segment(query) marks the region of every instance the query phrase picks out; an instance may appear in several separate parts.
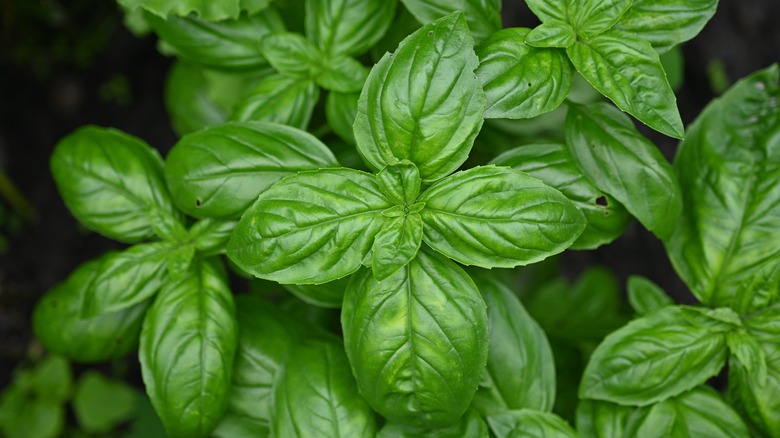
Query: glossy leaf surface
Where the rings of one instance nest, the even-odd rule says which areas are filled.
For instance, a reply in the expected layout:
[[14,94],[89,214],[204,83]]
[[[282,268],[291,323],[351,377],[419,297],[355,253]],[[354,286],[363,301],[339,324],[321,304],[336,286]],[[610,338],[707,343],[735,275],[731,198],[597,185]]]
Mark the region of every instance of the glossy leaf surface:
[[401,1],[420,23],[428,23],[455,11],[462,11],[467,19],[468,27],[476,40],[480,41],[497,31],[501,29],[501,0],[402,0]]
[[631,6],[634,0],[578,0],[574,1],[569,1],[569,6],[567,12],[571,24],[582,39],[589,39],[601,34],[611,28],[618,20]]
[[314,78],[320,86],[327,90],[343,93],[359,93],[362,89],[369,72],[369,70],[358,61],[351,57],[342,55],[322,60],[322,68],[315,78]]
[[361,55],[371,47],[382,37],[389,27],[394,16],[397,0],[306,0],[305,25],[307,37],[317,45],[325,55]]
[[540,438],[576,438],[577,434],[567,422],[555,414],[527,409],[515,410],[489,416],[487,420],[491,430],[497,438],[512,438],[517,437]]
[[576,412],[576,420],[577,432],[584,438],[623,438],[631,416],[637,408],[628,406],[623,406],[609,402],[594,400],[584,399],[579,401]]
[[616,25],[617,28],[633,33],[650,42],[659,53],[666,52],[674,46],[689,40],[698,34],[716,11],[719,0],[634,0],[630,9],[624,14]]
[[471,279],[462,269],[442,256],[422,251],[406,266],[381,282],[377,281],[367,269],[355,275],[348,286],[341,314],[345,348],[362,394],[374,409],[390,421],[418,427],[436,428],[450,426],[465,412],[478,385],[488,354],[488,332],[485,305]]
[[569,22],[568,12],[569,0],[526,0],[526,3],[530,9],[542,22],[546,22],[554,20],[565,22]]
[[534,28],[525,38],[525,44],[534,47],[542,47],[549,48],[554,47],[561,48],[565,48],[569,47],[575,43],[577,38],[575,30],[566,22],[555,20],[549,20]]
[[231,120],[240,121],[264,121],[278,123],[305,130],[309,123],[316,103],[319,98],[319,90],[313,82],[307,79],[299,77],[291,77],[277,74],[262,79],[258,84],[237,106],[230,117]]
[[431,247],[463,264],[484,267],[510,267],[537,262],[568,248],[585,228],[585,220],[581,212],[561,193],[524,173],[504,167],[486,166],[459,172],[433,185],[420,196],[419,201],[426,203],[421,215],[425,224],[423,239]]
[[270,4],[271,0],[189,0],[180,1],[159,0],[118,0],[119,4],[130,10],[142,8],[164,19],[170,16],[186,16],[193,13],[204,20],[217,21],[238,17],[240,11],[245,10],[251,13],[263,10]]
[[401,425],[396,423],[388,422],[377,434],[376,438],[416,438],[420,437],[433,438],[488,438],[489,434],[488,427],[486,423],[478,413],[472,409],[466,412],[462,418],[456,423],[450,426],[436,429],[411,427]]
[[274,69],[281,73],[289,75],[300,75],[314,80],[313,74],[318,70],[318,63],[321,55],[319,51],[313,43],[300,34],[292,32],[275,32],[264,37],[261,42],[262,53]]
[[638,315],[643,316],[667,306],[673,305],[674,301],[657,285],[645,277],[633,275],[629,277],[627,287],[628,300],[632,308]]
[[388,277],[411,261],[416,255],[421,246],[423,231],[423,223],[419,213],[412,213],[389,220],[383,229],[376,234],[372,248],[372,268],[375,278],[380,281]]
[[237,224],[236,220],[204,219],[193,224],[189,231],[189,238],[196,249],[206,254],[215,253],[224,253],[230,235]]

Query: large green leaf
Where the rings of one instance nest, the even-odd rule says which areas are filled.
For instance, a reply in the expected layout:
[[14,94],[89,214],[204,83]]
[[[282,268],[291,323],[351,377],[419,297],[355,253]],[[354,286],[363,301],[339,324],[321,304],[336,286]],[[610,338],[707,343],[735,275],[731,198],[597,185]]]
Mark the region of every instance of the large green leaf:
[[228,116],[228,112],[212,100],[209,95],[209,81],[201,69],[189,63],[178,61],[170,69],[166,80],[165,97],[165,105],[175,130],[180,136],[213,125],[218,124],[226,120]]
[[490,341],[487,365],[483,373],[479,388],[472,402],[472,406],[485,416],[506,410],[527,408],[542,411],[551,411],[555,397],[555,369],[553,355],[547,339],[541,328],[530,316],[514,293],[491,274],[486,271],[479,271],[476,276],[472,274],[487,306]]
[[488,332],[485,305],[471,279],[462,269],[442,256],[423,251],[406,266],[379,283],[367,269],[354,276],[348,286],[341,315],[346,351],[362,394],[375,410],[391,421],[411,426],[432,428],[445,427],[455,423],[467,409],[477,387],[488,356]]
[[566,50],[570,59],[582,76],[596,89],[611,100],[622,110],[632,115],[648,126],[666,135],[677,138],[683,138],[684,130],[676,104],[676,98],[668,82],[657,53],[648,42],[627,32],[613,29],[588,40],[579,40]]
[[354,129],[359,151],[369,166],[377,170],[407,158],[419,168],[422,179],[426,182],[435,181],[454,171],[465,161],[482,124],[485,100],[483,91],[473,72],[479,63],[473,51],[473,42],[462,14],[452,14],[424,26],[404,40],[394,54],[385,54],[371,71],[361,94]]
[[354,170],[340,168],[304,172],[285,178],[261,194],[258,199],[243,215],[229,242],[227,252],[229,258],[245,271],[258,277],[283,283],[308,284],[325,283],[345,276],[357,270],[368,254],[376,234],[388,219],[381,213],[392,205],[379,188],[375,176]]
[[585,370],[579,391],[580,397],[614,402],[620,404],[640,406],[651,404],[682,393],[703,383],[722,369],[727,355],[726,334],[735,328],[731,323],[722,321],[723,309],[713,310],[692,307],[670,306],[633,321],[606,337],[594,352]]
[[567,422],[556,415],[551,413],[526,409],[514,410],[488,416],[487,420],[491,430],[497,438],[512,438],[516,437],[535,438],[577,438],[577,434]]
[[204,20],[217,21],[238,17],[241,11],[247,11],[251,14],[263,10],[270,4],[271,0],[146,0],[118,0],[119,4],[129,10],[141,8],[165,19],[171,16],[186,16],[193,13]]
[[480,41],[497,31],[501,29],[501,0],[402,0],[401,1],[420,23],[428,23],[455,11],[462,11],[465,15],[470,30],[476,40]]
[[143,319],[151,300],[147,300],[120,311],[87,318],[80,318],[86,293],[94,282],[99,267],[111,255],[107,254],[100,258],[82,264],[62,283],[55,286],[37,302],[33,315],[33,327],[36,337],[51,352],[60,354],[74,361],[86,363],[101,362],[124,356],[136,349]]
[[702,303],[713,306],[730,306],[742,313],[763,308],[777,301],[780,290],[780,254],[777,250],[777,237],[780,233],[780,191],[776,190],[780,177],[780,97],[779,71],[776,65],[748,76],[708,106],[691,126],[688,137],[681,144],[674,164],[683,192],[684,210],[675,233],[666,243],[668,253],[674,267],[693,293]]
[[532,118],[556,109],[568,95],[571,87],[572,73],[571,65],[563,52],[556,49],[530,47],[524,42],[531,29],[523,28],[507,28],[495,33],[477,47],[480,63],[476,73],[485,92],[487,103],[484,118]]
[[325,55],[361,55],[374,45],[385,33],[392,22],[394,16],[397,0],[305,0],[306,13],[305,25],[308,38],[316,44]]
[[154,235],[149,214],[154,208],[175,215],[175,210],[165,187],[162,170],[162,161],[158,153],[141,140],[113,129],[88,126],[80,129],[60,140],[51,157],[51,170],[59,192],[68,208],[79,221],[89,228],[110,238],[124,242],[138,242]]
[[168,155],[165,170],[166,179],[178,207],[192,216],[230,218],[239,216],[254,202],[258,195],[283,177],[304,170],[336,166],[336,159],[327,147],[309,133],[287,126],[266,122],[232,122],[208,128],[185,136],[177,143]]
[[387,422],[377,435],[376,438],[418,438],[422,437],[429,438],[489,438],[489,433],[487,424],[475,410],[471,409],[465,413],[458,422],[450,426],[442,428],[411,427],[402,425],[397,423]]
[[571,245],[585,228],[585,217],[563,194],[527,174],[506,167],[486,166],[459,172],[436,183],[420,196],[419,201],[426,204],[421,214],[425,224],[423,238],[426,243],[438,251],[463,264],[484,267],[510,267],[537,262],[562,251]]
[[215,22],[207,21],[193,16],[187,17],[171,17],[166,20],[153,15],[146,14],[148,23],[163,42],[175,50],[176,54],[181,58],[206,67],[228,70],[241,70],[254,69],[268,64],[262,54],[260,43],[264,36],[272,32],[284,31],[284,26],[278,14],[270,9],[259,14]]
[[588,178],[600,189],[615,197],[648,229],[662,239],[670,236],[678,222],[682,206],[682,195],[672,167],[655,145],[638,132],[628,117],[609,104],[601,102],[582,106],[573,104],[569,106],[565,129],[569,150]]
[[582,39],[588,40],[610,29],[631,6],[634,0],[575,0],[569,2],[567,13],[570,23]]
[[141,336],[140,357],[142,375],[148,394],[170,437],[207,437],[218,424],[227,407],[237,339],[237,326],[233,298],[224,278],[215,266],[202,262],[180,281],[168,283],[161,291],[146,316]]
[[361,396],[351,372],[347,358],[339,343],[335,341],[309,340],[294,348],[273,389],[272,430],[275,437],[306,438],[314,436],[333,437],[373,437],[377,428],[375,415],[367,403]]
[[626,437],[625,432],[630,417],[637,408],[628,406],[623,406],[608,402],[584,399],[579,401],[576,412],[576,422],[577,432],[584,438],[622,438]]
[[566,145],[558,143],[524,145],[506,152],[492,160],[491,164],[510,167],[527,173],[532,176],[541,180],[546,184],[559,190],[583,212],[587,221],[587,226],[571,247],[573,249],[593,249],[613,241],[621,235],[632,218],[623,205],[611,196],[598,188],[591,182],[577,163]]
[[617,28],[633,33],[650,42],[659,53],[665,52],[676,45],[689,40],[696,36],[715,13],[718,5],[718,0],[634,0],[630,9],[624,14],[616,25]]
[[237,106],[229,118],[238,121],[265,121],[278,123],[306,130],[315,106],[319,98],[319,88],[310,80],[299,77],[293,77],[278,74],[262,79],[258,84]]

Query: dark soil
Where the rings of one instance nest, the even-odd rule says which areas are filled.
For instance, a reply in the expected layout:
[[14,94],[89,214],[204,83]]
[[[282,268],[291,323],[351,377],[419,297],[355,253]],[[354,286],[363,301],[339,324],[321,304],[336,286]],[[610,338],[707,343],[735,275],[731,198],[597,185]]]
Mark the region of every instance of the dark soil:
[[[85,123],[115,127],[145,140],[165,153],[175,141],[162,100],[165,77],[171,61],[157,53],[153,37],[135,38],[121,24],[121,17],[112,1],[82,0],[39,2],[27,0],[0,0],[0,167],[37,210],[37,220],[24,220],[18,232],[0,231],[10,239],[9,247],[0,258],[0,390],[7,384],[15,366],[26,359],[33,343],[30,316],[36,300],[80,263],[118,245],[80,227],[65,208],[56,191],[49,172],[48,160],[56,141]],[[677,100],[685,123],[690,123],[715,94],[708,78],[708,66],[719,61],[732,81],[780,60],[780,3],[776,0],[722,0],[717,14],[698,37],[684,46],[685,79]],[[562,263],[571,275],[597,263],[610,267],[622,281],[630,274],[642,274],[654,280],[682,302],[692,302],[690,295],[671,267],[660,242],[635,222],[619,240],[594,252],[567,252]],[[534,26],[536,21],[520,1],[506,2],[505,26]],[[649,131],[644,131],[671,159],[677,142]]]

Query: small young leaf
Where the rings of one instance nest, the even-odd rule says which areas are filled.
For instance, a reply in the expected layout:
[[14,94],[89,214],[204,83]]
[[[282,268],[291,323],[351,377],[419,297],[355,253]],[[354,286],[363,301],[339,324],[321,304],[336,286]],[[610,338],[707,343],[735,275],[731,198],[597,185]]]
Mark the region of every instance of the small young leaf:
[[655,145],[638,132],[629,118],[607,103],[596,103],[583,106],[570,104],[565,127],[567,144],[571,153],[586,175],[597,187],[613,196],[620,202],[648,229],[662,239],[669,237],[677,224],[682,210],[682,195],[672,167]]
[[173,437],[204,437],[209,435],[219,422],[227,406],[232,371],[237,341],[237,327],[233,297],[222,276],[215,267],[202,262],[179,281],[166,284],[149,310],[144,321],[141,337],[140,358],[143,379],[149,396],[169,435]]
[[302,172],[282,180],[264,192],[242,217],[228,244],[227,255],[243,270],[258,277],[283,283],[318,284],[341,278],[357,270],[369,252],[375,236],[387,221],[381,211],[393,206],[380,189],[373,175],[344,168]]
[[276,32],[265,36],[261,42],[261,51],[271,66],[279,72],[287,75],[302,76],[309,79],[315,79],[315,75],[319,70],[319,61],[321,54],[315,45],[300,34],[291,32]]
[[680,306],[670,306],[633,321],[606,337],[593,353],[583,375],[579,393],[581,398],[589,398],[636,406],[648,405],[682,393],[703,383],[722,369],[726,358],[726,333],[734,329],[729,325],[711,318],[710,313],[697,308]]
[[207,254],[216,253],[224,253],[230,235],[237,224],[237,221],[232,220],[204,219],[195,223],[189,230],[189,238],[192,242],[193,246],[199,251]]
[[62,357],[54,355],[50,355],[37,364],[30,374],[30,379],[26,382],[30,385],[30,389],[35,392],[39,401],[55,405],[65,404],[71,397],[73,389],[73,378],[70,364]]
[[330,92],[326,98],[325,113],[328,124],[335,133],[343,140],[353,146],[356,144],[353,130],[353,126],[357,113],[357,105],[360,93],[346,93]]
[[617,30],[611,30],[587,41],[578,41],[566,50],[570,59],[581,75],[596,89],[611,100],[622,110],[636,117],[639,121],[664,134],[676,138],[683,138],[684,130],[676,104],[676,98],[667,80],[658,55],[648,42],[629,33]]
[[562,21],[554,20],[549,20],[534,28],[531,32],[526,35],[524,42],[528,45],[533,47],[548,48],[565,48],[569,47],[575,43],[577,38],[577,34],[570,24]]
[[306,34],[311,41],[318,45],[324,55],[344,55],[355,56],[363,54],[383,36],[392,22],[395,12],[397,0],[306,0],[305,20]]
[[633,310],[640,316],[644,316],[664,307],[673,305],[674,301],[658,286],[647,278],[637,275],[633,275],[628,278],[627,288],[628,300]]
[[79,378],[73,400],[73,410],[81,428],[86,432],[93,434],[106,434],[119,425],[132,419],[135,414],[137,401],[140,396],[133,388],[122,382],[109,379],[96,371],[88,370],[82,374]]
[[376,279],[382,281],[410,262],[417,254],[420,248],[423,232],[423,223],[419,213],[412,213],[396,218],[388,222],[383,229],[376,234],[372,248],[372,269]]
[[531,11],[543,22],[556,21],[569,22],[569,16],[568,11],[570,0],[525,0]]
[[585,228],[585,220],[581,212],[561,193],[524,173],[504,167],[486,166],[459,172],[436,183],[420,196],[419,201],[426,204],[421,213],[425,225],[423,239],[432,248],[463,264],[484,267],[512,267],[536,262],[567,249]]
[[306,438],[314,436],[335,437],[370,437],[375,435],[377,427],[375,415],[360,394],[349,367],[349,363],[339,343],[334,341],[313,341],[309,340],[294,348],[273,389],[272,430],[275,437]]
[[674,46],[689,40],[696,36],[715,13],[718,5],[718,0],[634,0],[632,6],[621,18],[615,27],[632,33],[650,42],[659,53],[665,52]]
[[415,203],[419,195],[421,184],[419,172],[416,166],[407,161],[392,165],[388,165],[377,174],[377,180],[380,188],[390,201],[396,205],[405,205],[410,206]]
[[359,62],[353,58],[344,55],[326,59],[322,61],[322,69],[315,79],[320,86],[326,90],[344,93],[359,93],[362,89],[369,72],[369,70]]
[[525,43],[531,31],[525,28],[508,28],[495,33],[477,47],[477,53],[480,59],[480,64],[476,73],[483,87],[487,100],[484,118],[532,118],[556,109],[568,95],[572,84],[572,66],[562,51],[555,49],[533,47]]
[[768,371],[765,352],[756,338],[743,329],[729,333],[727,336],[727,344],[731,353],[733,360],[739,362],[749,378],[753,380],[758,386],[762,386],[766,385]]
[[584,399],[579,401],[576,412],[576,424],[578,433],[585,438],[606,438],[625,437],[625,431],[631,416],[637,408],[601,401]]
[[353,276],[348,286],[341,314],[346,352],[362,394],[373,408],[390,421],[412,426],[431,428],[446,427],[456,422],[467,409],[479,382],[488,354],[487,316],[484,303],[470,277],[453,262],[441,256],[422,251],[409,264],[381,282],[377,281],[367,269]]
[[187,274],[195,256],[195,246],[188,244],[176,246],[167,254],[166,259],[167,269],[171,279],[177,281]]
[[162,173],[162,161],[158,153],[141,140],[113,129],[88,126],[79,129],[59,142],[51,157],[51,171],[58,189],[66,205],[76,218],[87,227],[107,237],[124,242],[132,243],[141,241],[154,235],[148,211],[155,208],[177,215],[166,189]]
[[513,410],[495,415],[488,416],[487,421],[491,430],[497,438],[510,438],[520,436],[530,438],[577,438],[577,434],[567,422],[555,414],[527,409]]
[[631,6],[634,0],[577,0],[575,1],[570,1],[567,13],[571,24],[581,38],[588,40],[610,29]]
[[166,211],[162,211],[156,208],[149,210],[149,221],[151,226],[157,237],[170,244],[176,244],[185,243],[188,237],[188,232],[182,223],[178,218]]
[[417,438],[421,437],[432,438],[489,438],[488,426],[482,418],[475,410],[471,409],[456,423],[447,427],[436,429],[411,427],[391,422],[386,423],[376,436],[376,438]]
[[424,182],[432,182],[454,171],[465,161],[482,124],[485,103],[483,91],[473,72],[478,65],[478,59],[473,51],[473,39],[469,33],[463,14],[457,13],[427,24],[405,39],[394,54],[386,54],[372,69],[360,96],[354,129],[359,151],[369,166],[377,170],[406,158],[417,166]]
[[229,118],[235,121],[264,121],[278,123],[301,129],[306,129],[311,118],[314,108],[319,98],[319,90],[312,80],[300,77],[291,77],[280,74],[276,74],[262,79],[258,84],[238,105]]
[[234,218],[241,215],[256,199],[259,194],[283,177],[304,170],[338,166],[336,159],[327,147],[311,134],[291,127],[265,122],[232,122],[202,130],[184,137],[177,143],[168,155],[165,170],[166,179],[178,207],[188,214],[198,217]]
[[31,397],[29,388],[19,382],[20,376],[11,383],[0,395],[0,433],[7,438],[55,438],[61,436],[65,428],[65,410],[62,404],[54,404]]
[[463,11],[472,34],[477,41],[483,40],[495,32],[501,30],[501,0],[400,0],[404,5],[416,18],[421,23],[428,23],[456,11]]

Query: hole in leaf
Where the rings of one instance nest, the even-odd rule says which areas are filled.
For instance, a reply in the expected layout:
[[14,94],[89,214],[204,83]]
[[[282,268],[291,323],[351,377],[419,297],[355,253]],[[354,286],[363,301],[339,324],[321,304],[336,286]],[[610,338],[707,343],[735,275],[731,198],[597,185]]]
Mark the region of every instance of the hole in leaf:
[[533,84],[529,82],[528,85],[528,87],[531,87],[532,85]]
[[195,202],[195,204],[196,208],[200,208],[202,205],[202,203],[200,199],[196,199]]
[[595,201],[597,205],[604,206],[604,207],[608,206],[608,202],[607,198],[603,195],[598,197],[597,197]]

